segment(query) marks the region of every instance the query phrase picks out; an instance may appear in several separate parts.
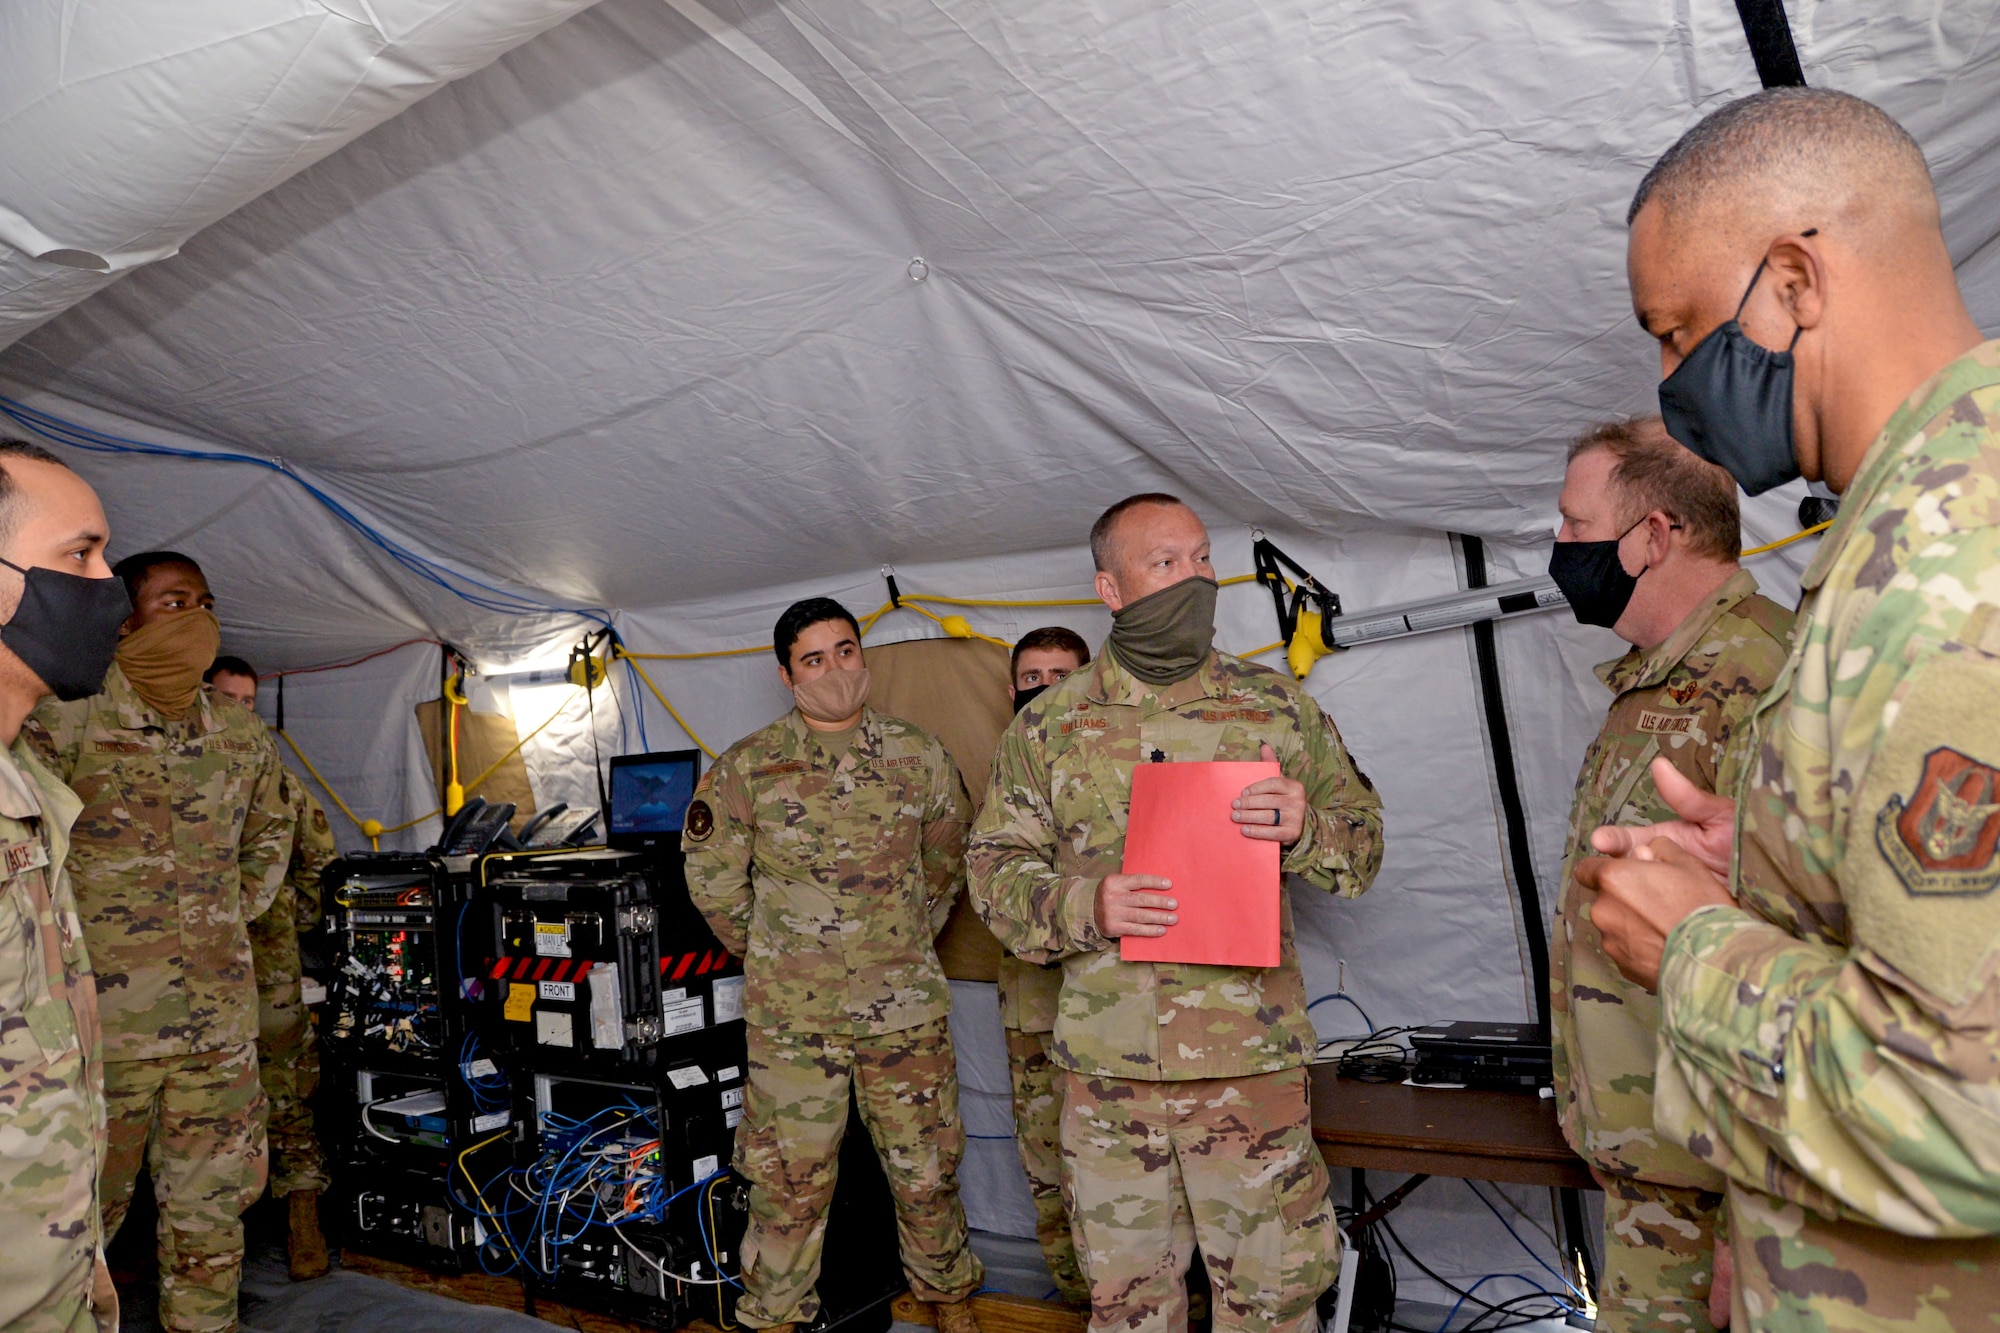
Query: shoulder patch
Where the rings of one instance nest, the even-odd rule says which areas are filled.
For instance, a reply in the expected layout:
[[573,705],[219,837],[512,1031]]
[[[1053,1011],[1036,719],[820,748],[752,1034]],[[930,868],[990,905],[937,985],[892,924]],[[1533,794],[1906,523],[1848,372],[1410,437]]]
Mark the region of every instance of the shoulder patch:
[[706,800],[697,798],[690,803],[685,817],[684,834],[687,840],[697,842],[705,841],[714,831],[715,823],[712,809]]
[[1899,794],[1890,797],[1876,816],[1876,841],[1879,849],[1909,893],[1924,895],[1978,895],[1990,892],[2000,880],[1994,857],[2000,846],[2000,770],[1951,747],[1939,747],[1926,754],[1915,790],[1907,801]]

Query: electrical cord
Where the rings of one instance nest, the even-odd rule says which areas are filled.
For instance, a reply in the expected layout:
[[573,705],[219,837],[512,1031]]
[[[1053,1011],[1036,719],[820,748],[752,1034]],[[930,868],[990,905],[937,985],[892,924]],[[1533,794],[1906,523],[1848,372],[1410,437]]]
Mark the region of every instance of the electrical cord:
[[1480,1200],[1535,1263],[1564,1285],[1575,1298],[1582,1300],[1584,1294],[1562,1273],[1546,1261],[1524,1240],[1493,1203],[1489,1201],[1470,1178],[1464,1181],[1475,1197]]
[[1337,1076],[1342,1079],[1366,1083],[1401,1083],[1408,1077],[1413,1061],[1413,1054],[1409,1047],[1397,1043],[1394,1039],[1416,1030],[1416,1025],[1402,1025],[1375,1030],[1367,1040],[1357,1043],[1341,1054],[1337,1066]]
[[[1379,1226],[1401,1253],[1421,1272],[1442,1287],[1461,1298],[1461,1303],[1468,1300],[1487,1311],[1507,1313],[1502,1307],[1478,1298],[1472,1291],[1458,1286],[1433,1270],[1413,1253],[1385,1215],[1372,1225]],[[1557,1303],[1566,1309],[1573,1308],[1568,1297],[1563,1293],[1536,1291],[1523,1296],[1541,1296]],[[1413,1333],[1438,1333],[1438,1330],[1418,1329]]]

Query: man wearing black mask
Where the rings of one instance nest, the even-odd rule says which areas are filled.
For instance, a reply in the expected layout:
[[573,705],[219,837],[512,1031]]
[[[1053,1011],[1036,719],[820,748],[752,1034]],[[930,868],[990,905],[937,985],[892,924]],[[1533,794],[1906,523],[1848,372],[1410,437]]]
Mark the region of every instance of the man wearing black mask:
[[1661,404],[1671,430],[1754,489],[1794,473],[1840,493],[1841,511],[1804,575],[1792,659],[1747,722],[1756,756],[1730,797],[1701,793],[1656,762],[1661,791],[1680,821],[1598,830],[1576,877],[1598,895],[1591,912],[1610,958],[1659,997],[1661,1061],[1655,1072],[1654,1128],[1725,1173],[1736,1277],[1732,1324],[1744,1329],[1991,1330],[2000,1295],[2000,673],[2000,342],[1985,342],[1961,295],[1923,151],[1880,107],[1825,88],[1773,88],[1715,109],[1667,151],[1641,181],[1629,211],[1628,273],[1636,316],[1661,349]]
[[1740,727],[1781,669],[1789,650],[1790,613],[1756,592],[1756,580],[1737,563],[1741,540],[1736,484],[1727,472],[1682,448],[1655,417],[1602,424],[1579,438],[1570,451],[1560,505],[1563,521],[1550,566],[1580,622],[1612,628],[1632,650],[1597,669],[1615,699],[1577,778],[1551,963],[1556,1083],[1565,1134],[1605,1188],[1604,1269],[1598,1301],[1600,1326],[1608,1333],[1706,1333],[1724,1180],[1718,1171],[1652,1134],[1653,1074],[1657,1058],[1658,1001],[1608,960],[1569,867],[1592,854],[1588,836],[1603,824],[1646,824],[1671,817],[1648,768],[1657,755],[1703,791],[1729,791],[1749,756]]
[[1286,911],[1278,967],[1268,969],[1123,962],[1119,937],[1160,935],[1178,919],[1169,881],[1121,871],[1133,769],[1144,761],[1267,760],[1283,772],[1245,787],[1232,812],[1243,837],[1278,843],[1284,869],[1326,891],[1358,896],[1381,863],[1381,804],[1314,699],[1287,676],[1213,650],[1216,583],[1203,522],[1175,496],[1143,493],[1111,506],[1090,531],[1098,594],[1113,613],[1113,629],[1098,660],[1023,708],[1001,739],[988,798],[976,821],[967,857],[971,900],[1006,948],[1029,962],[1063,961],[1063,979],[1050,1058],[1062,1071],[1062,1142],[1070,1201],[1097,1333],[1181,1333],[1188,1323],[1184,1277],[1197,1245],[1214,1280],[1213,1328],[1278,1333],[1316,1328],[1315,1300],[1336,1278],[1340,1247],[1324,1165],[1310,1135],[1305,1072],[1317,1049]]
[[96,1186],[104,1155],[104,1099],[96,988],[65,859],[80,803],[20,735],[24,719],[46,696],[75,697],[95,690],[108,669],[130,602],[103,558],[109,527],[92,488],[51,454],[24,441],[0,440],[0,684],[0,865],[0,1238],[0,1327],[79,1333],[119,1327],[117,1302],[104,1261]]

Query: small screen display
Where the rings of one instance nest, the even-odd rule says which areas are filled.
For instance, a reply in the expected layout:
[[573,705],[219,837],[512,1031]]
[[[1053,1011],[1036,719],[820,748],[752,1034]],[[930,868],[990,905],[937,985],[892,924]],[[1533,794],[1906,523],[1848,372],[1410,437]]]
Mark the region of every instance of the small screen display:
[[610,792],[611,819],[610,832],[614,835],[645,834],[675,834],[681,832],[698,778],[697,762],[691,751],[687,756],[644,756],[612,764]]

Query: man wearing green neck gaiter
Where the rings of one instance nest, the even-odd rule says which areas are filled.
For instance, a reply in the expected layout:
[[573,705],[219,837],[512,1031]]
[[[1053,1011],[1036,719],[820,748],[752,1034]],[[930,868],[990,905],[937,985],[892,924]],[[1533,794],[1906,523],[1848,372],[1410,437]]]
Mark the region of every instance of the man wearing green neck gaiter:
[[244,1241],[239,1214],[260,1196],[266,1180],[266,1137],[256,1047],[261,1011],[246,923],[266,912],[282,885],[296,820],[281,790],[282,766],[271,737],[254,714],[202,684],[220,640],[213,595],[199,566],[185,555],[157,550],[127,557],[114,566],[132,599],[116,659],[97,695],[72,701],[47,700],[29,719],[22,733],[83,802],[68,854],[88,950],[99,980],[108,1143],[100,1187],[104,1235],[115,1236],[131,1204],[139,1171],[148,1169],[159,1208],[160,1324],[173,1333],[228,1333],[236,1327]]
[[1233,811],[1242,836],[1279,843],[1283,869],[1326,891],[1355,897],[1371,883],[1381,861],[1381,804],[1313,698],[1289,677],[1212,649],[1216,584],[1205,526],[1177,497],[1148,493],[1114,504],[1091,529],[1097,592],[1114,616],[1104,653],[1021,710],[1000,743],[990,790],[966,853],[973,904],[1009,951],[1030,962],[1062,961],[1063,980],[1050,1059],[1063,1070],[1062,1142],[1074,1222],[1091,1291],[1093,1333],[1184,1333],[1188,1320],[1183,1276],[1198,1245],[1213,1280],[1216,1333],[1302,1333],[1316,1326],[1315,1300],[1336,1278],[1340,1248],[1324,1165],[1310,1137],[1305,1071],[1317,1048],[1286,907],[1279,967],[1263,969],[1122,961],[1117,942],[1122,935],[1158,936],[1177,919],[1166,880],[1121,872],[1132,770],[1144,761],[1276,760],[1284,775],[1245,787]]

